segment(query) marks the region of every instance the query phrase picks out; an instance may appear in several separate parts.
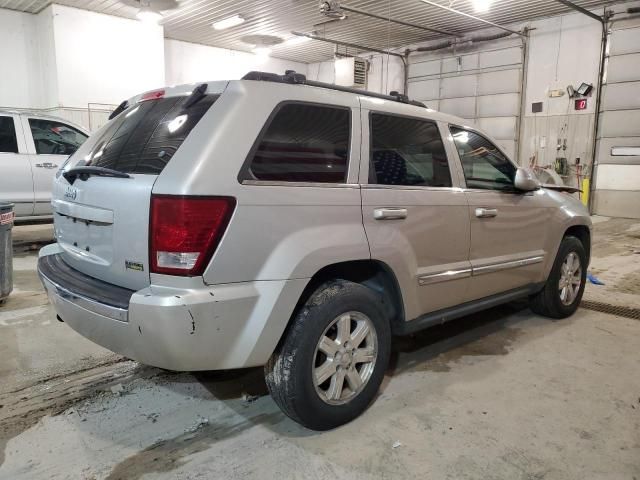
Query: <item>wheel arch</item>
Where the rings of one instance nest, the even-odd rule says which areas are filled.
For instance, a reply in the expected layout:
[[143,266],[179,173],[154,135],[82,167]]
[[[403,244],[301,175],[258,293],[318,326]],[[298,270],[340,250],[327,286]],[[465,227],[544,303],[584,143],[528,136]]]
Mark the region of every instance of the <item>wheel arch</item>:
[[567,228],[564,233],[563,238],[569,236],[573,236],[577,238],[582,244],[585,250],[587,257],[587,266],[589,263],[591,251],[591,232],[588,226],[584,225],[574,225]]
[[378,260],[366,259],[340,262],[328,265],[320,269],[312,276],[301,294],[290,319],[289,324],[297,311],[322,284],[332,280],[345,280],[361,284],[371,289],[379,295],[390,322],[392,329],[399,322],[403,322],[405,318],[404,304],[401,290],[394,272],[386,263]]

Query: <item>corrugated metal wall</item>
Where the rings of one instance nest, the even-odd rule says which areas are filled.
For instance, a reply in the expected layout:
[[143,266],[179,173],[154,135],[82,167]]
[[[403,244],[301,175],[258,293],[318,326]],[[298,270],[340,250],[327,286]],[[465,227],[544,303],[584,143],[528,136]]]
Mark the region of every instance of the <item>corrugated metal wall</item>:
[[409,64],[409,97],[425,102],[429,107],[464,118],[487,131],[512,158],[516,160],[524,65],[524,48],[520,39],[506,39],[476,46],[459,53],[453,53],[449,50],[411,54]]
[[640,151],[640,19],[636,18],[613,23],[608,41],[608,54],[598,130],[596,153],[595,189],[593,199],[593,213],[610,216],[636,218],[640,218],[640,154],[620,156],[612,154],[615,147],[637,147]]

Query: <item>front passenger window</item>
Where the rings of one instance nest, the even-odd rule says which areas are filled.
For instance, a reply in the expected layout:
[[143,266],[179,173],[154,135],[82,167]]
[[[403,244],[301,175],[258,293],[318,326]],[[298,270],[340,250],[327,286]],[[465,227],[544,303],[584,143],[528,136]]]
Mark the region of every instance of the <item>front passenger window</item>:
[[65,124],[51,120],[37,119],[30,118],[29,123],[33,138],[37,154],[72,155],[87,138],[87,136],[78,130]]
[[467,187],[475,189],[506,190],[512,190],[516,171],[516,167],[490,142],[482,136],[474,132],[451,126],[450,130],[462,164]]

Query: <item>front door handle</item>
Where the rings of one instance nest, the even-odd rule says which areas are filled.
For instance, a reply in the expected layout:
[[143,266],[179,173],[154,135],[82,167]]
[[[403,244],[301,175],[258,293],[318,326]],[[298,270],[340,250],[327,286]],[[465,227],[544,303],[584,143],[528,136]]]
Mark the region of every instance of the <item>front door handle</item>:
[[59,166],[56,164],[54,164],[50,162],[45,162],[43,163],[36,164],[34,165],[38,168],[42,168],[51,169],[56,168]]
[[484,208],[476,208],[475,212],[475,216],[478,218],[487,218],[496,217],[498,213],[498,209]]
[[406,208],[375,208],[374,211],[374,218],[377,220],[385,220],[404,219],[408,217],[408,212]]

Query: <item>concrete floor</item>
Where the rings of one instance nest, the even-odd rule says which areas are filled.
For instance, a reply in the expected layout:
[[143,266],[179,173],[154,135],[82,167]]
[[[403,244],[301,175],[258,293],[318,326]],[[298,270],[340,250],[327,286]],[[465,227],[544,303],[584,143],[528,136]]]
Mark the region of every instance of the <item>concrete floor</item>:
[[[97,347],[57,321],[35,276],[35,252],[23,251],[15,258],[15,292],[0,310],[0,479],[64,478],[75,479],[205,478],[234,479],[297,478],[334,479],[414,478],[489,479],[640,479],[640,321],[581,309],[570,320],[552,321],[534,315],[521,303],[510,304],[395,341],[393,360],[378,398],[363,416],[346,426],[322,434],[306,430],[282,415],[267,394],[260,369],[222,373],[176,374],[138,365]],[[640,306],[640,221],[597,218],[592,270],[606,286],[587,285],[586,299],[619,305]],[[50,237],[50,226],[17,227],[13,232],[21,251]]]

